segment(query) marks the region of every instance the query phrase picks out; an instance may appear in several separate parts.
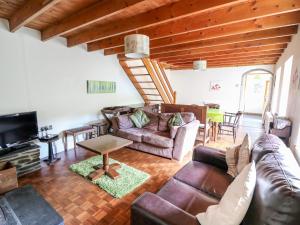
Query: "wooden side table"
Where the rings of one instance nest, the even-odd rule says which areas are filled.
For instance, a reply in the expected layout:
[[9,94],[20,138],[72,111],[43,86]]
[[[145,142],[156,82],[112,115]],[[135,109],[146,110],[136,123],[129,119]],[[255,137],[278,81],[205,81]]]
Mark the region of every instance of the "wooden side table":
[[65,152],[68,148],[67,143],[68,143],[67,139],[69,134],[70,135],[73,137],[74,147],[74,151],[76,148],[76,139],[78,135],[84,134],[86,135],[86,139],[91,138],[94,136],[95,136],[96,132],[95,128],[94,128],[91,126],[82,126],[84,127],[72,128],[74,129],[65,130],[63,134],[63,140]]
[[101,121],[97,122],[89,123],[89,125],[93,127],[94,128],[95,128],[97,136],[98,138],[100,135],[104,135],[108,133],[109,125],[106,121]]
[[39,141],[43,143],[47,143],[48,145],[48,159],[43,160],[46,162],[47,162],[48,165],[50,165],[54,162],[61,159],[61,158],[54,155],[53,150],[53,144],[55,144],[55,140],[56,142],[59,138],[59,135],[57,134],[50,134],[48,135],[47,135],[39,137]]

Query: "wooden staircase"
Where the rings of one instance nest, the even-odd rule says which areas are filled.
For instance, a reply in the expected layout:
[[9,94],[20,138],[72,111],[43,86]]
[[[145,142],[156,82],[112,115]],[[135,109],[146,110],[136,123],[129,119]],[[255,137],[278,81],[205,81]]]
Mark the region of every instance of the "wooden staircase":
[[176,92],[173,90],[167,77],[165,71],[163,67],[159,62],[152,60],[148,58],[141,59],[119,59],[120,64],[133,84],[140,94],[146,104],[157,104],[164,103],[175,104],[176,100]]

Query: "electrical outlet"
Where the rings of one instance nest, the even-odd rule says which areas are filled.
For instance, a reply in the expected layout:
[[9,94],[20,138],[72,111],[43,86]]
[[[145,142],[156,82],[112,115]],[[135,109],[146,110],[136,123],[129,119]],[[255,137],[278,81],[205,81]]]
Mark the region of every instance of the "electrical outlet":
[[49,130],[52,130],[54,128],[52,127],[54,126],[50,125],[48,126]]

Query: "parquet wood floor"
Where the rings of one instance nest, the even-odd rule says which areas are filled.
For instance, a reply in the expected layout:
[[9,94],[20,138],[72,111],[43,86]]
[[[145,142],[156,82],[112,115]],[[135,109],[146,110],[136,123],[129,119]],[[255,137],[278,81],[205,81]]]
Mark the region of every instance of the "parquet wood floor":
[[188,161],[192,158],[190,153],[183,162],[179,162],[124,148],[118,151],[111,153],[111,158],[115,159],[136,168],[149,173],[151,176],[148,181],[131,193],[121,199],[115,199],[98,187],[67,169],[72,163],[80,161],[95,155],[85,150],[81,149],[76,150],[76,155],[73,149],[59,155],[63,158],[50,167],[44,164],[41,170],[21,178],[19,181],[20,185],[32,184],[45,198],[64,218],[66,225],[75,225],[79,224],[92,225],[129,225],[130,205],[137,197],[146,191],[155,192],[178,170]]
[[[148,181],[131,193],[121,199],[115,199],[95,185],[72,172],[68,168],[70,164],[89,158],[95,154],[82,149],[77,149],[76,154],[72,149],[59,155],[63,158],[50,167],[43,163],[41,170],[25,176],[19,179],[20,186],[27,184],[32,184],[59,213],[63,216],[66,225],[76,225],[80,224],[89,225],[130,225],[130,205],[136,198],[146,191],[155,192],[186,163],[191,160],[192,153],[188,154],[182,162],[166,159],[148,154],[124,148],[111,154],[111,157],[117,160],[148,173],[152,176]],[[233,145],[232,137],[226,136],[222,136],[215,142],[210,142],[208,146],[224,149],[228,146]],[[260,129],[243,127],[239,132],[237,143],[240,143],[246,131],[254,133],[260,132]]]

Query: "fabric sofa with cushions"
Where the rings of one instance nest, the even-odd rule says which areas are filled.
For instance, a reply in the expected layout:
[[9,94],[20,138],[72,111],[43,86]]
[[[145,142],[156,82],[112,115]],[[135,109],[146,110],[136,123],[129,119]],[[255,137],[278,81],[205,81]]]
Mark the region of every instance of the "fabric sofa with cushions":
[[112,118],[113,130],[114,134],[116,135],[133,141],[134,143],[128,147],[145,152],[172,159],[181,160],[187,153],[193,149],[194,144],[199,126],[199,121],[195,119],[194,113],[180,113],[185,124],[183,126],[179,127],[171,132],[169,127],[168,122],[175,113],[153,113],[145,112],[150,120],[148,124],[142,128],[136,128],[130,118],[130,115],[122,115]]
[[[196,215],[201,212],[205,212],[209,205],[217,204],[231,182],[234,179],[226,173],[227,169],[224,152],[219,150],[201,146],[195,149],[193,155],[193,160],[185,166],[172,178],[155,194],[146,192],[135,201],[131,208],[131,225],[164,225],[168,224],[177,225],[199,225]],[[300,168],[291,151],[279,138],[273,135],[262,135],[253,146],[251,159],[256,162],[256,185],[252,201],[246,215],[243,220],[242,225],[298,225],[300,220]]]

